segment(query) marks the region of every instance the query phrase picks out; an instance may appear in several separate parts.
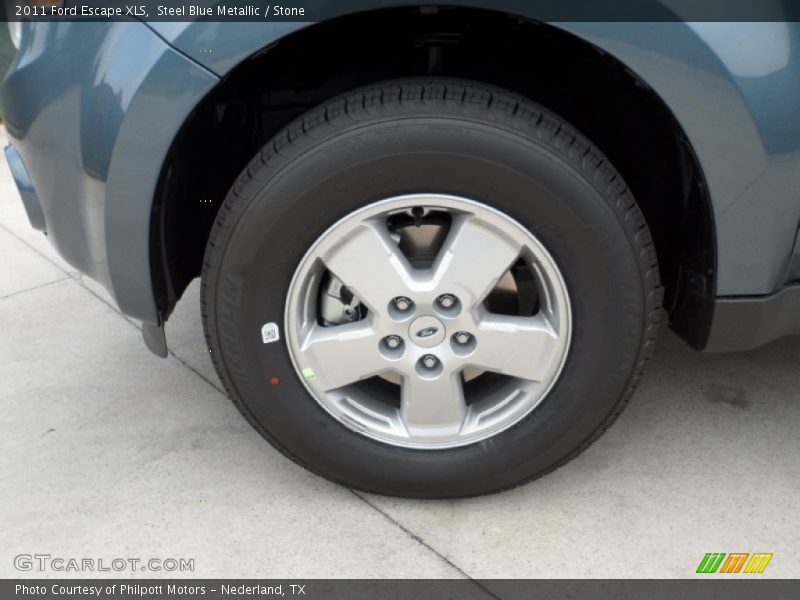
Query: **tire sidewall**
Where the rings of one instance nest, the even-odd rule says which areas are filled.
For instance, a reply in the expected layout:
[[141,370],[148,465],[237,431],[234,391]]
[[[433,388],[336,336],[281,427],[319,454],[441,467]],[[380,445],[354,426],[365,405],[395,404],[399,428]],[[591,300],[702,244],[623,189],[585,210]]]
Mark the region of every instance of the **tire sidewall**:
[[[543,140],[505,124],[447,112],[366,119],[351,127],[330,127],[302,145],[289,148],[256,171],[231,201],[239,203],[238,217],[217,235],[220,256],[208,279],[211,296],[210,339],[236,401],[271,441],[298,461],[325,476],[367,491],[414,496],[451,496],[470,495],[507,487],[553,468],[579,450],[609,418],[629,384],[642,343],[646,291],[631,232],[608,192]],[[425,451],[400,448],[372,440],[341,425],[312,398],[294,368],[285,339],[284,317],[286,297],[293,275],[310,246],[336,221],[368,204],[394,196],[418,193],[445,193],[468,198],[506,213],[532,232],[554,258],[568,287],[572,311],[572,337],[567,359],[558,381],[541,403],[525,419],[490,439],[460,448]],[[264,345],[260,327],[269,322],[280,324],[281,340]]]

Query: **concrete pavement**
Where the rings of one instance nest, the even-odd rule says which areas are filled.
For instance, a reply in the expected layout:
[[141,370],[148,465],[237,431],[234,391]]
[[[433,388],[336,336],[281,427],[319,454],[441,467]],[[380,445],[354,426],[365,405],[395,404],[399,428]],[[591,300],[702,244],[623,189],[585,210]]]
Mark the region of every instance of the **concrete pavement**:
[[31,230],[4,161],[0,165],[0,511],[0,577],[41,576],[17,571],[12,562],[17,554],[47,553],[60,557],[194,558],[195,570],[180,577],[690,577],[706,552],[774,552],[764,577],[798,577],[800,569],[800,338],[783,340],[753,352],[727,355],[697,355],[667,330],[640,389],[615,426],[583,455],[542,480],[503,494],[463,501],[409,501],[358,494],[313,476],[278,454],[250,428],[222,391],[205,349],[199,312],[199,285],[192,284],[167,325],[171,355],[164,361],[146,351],[136,324],[121,316],[103,288],[81,276],[56,255],[43,235]]

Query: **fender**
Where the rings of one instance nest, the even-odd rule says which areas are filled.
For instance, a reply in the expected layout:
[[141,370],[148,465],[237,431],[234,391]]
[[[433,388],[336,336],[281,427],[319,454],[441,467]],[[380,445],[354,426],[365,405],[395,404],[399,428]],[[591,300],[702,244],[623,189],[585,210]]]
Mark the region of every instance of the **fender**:
[[[762,295],[774,292],[784,284],[789,259],[800,221],[800,201],[777,190],[800,189],[800,79],[800,26],[796,23],[690,23],[677,20],[668,22],[615,22],[551,23],[614,56],[658,93],[683,129],[702,166],[711,197],[717,236],[716,296]],[[172,45],[222,78],[243,61],[312,23],[291,22],[251,23],[158,23],[148,24]],[[352,0],[344,2],[326,2],[312,13],[335,17],[384,7],[418,3],[408,1]],[[493,1],[491,8],[534,20],[538,17],[531,4],[518,0]],[[666,0],[645,0],[654,9],[666,15],[671,3]],[[457,0],[447,4],[485,8],[486,2]],[[787,0],[774,0],[776,8],[790,10]]]
[[[131,23],[39,23],[20,50],[0,92],[7,130],[30,173],[54,244],[69,263],[107,286],[124,313],[152,326],[161,325],[154,297],[150,261],[152,204],[167,151],[190,113],[233,67],[313,23]],[[659,94],[683,129],[702,166],[712,200],[717,239],[716,295],[734,297],[771,295],[785,284],[800,215],[798,194],[785,191],[800,189],[800,27],[796,23],[558,23],[554,24],[617,58]],[[366,5],[377,9],[390,3],[382,0],[327,2],[343,14]],[[536,18],[521,0],[500,0],[492,6],[530,19]],[[70,65],[82,61],[92,64],[91,69],[75,69]],[[453,0],[458,5],[479,6],[482,2]]]
[[[0,94],[6,128],[32,180],[34,198],[27,201],[40,207],[39,229],[47,228],[50,240],[65,260],[106,287],[124,313],[148,324],[159,325],[150,272],[150,215],[157,182],[170,144],[193,107],[220,81],[214,74],[175,50],[139,21],[120,22],[40,22],[30,29],[7,75]],[[91,68],[73,68],[77,64],[91,65]]]

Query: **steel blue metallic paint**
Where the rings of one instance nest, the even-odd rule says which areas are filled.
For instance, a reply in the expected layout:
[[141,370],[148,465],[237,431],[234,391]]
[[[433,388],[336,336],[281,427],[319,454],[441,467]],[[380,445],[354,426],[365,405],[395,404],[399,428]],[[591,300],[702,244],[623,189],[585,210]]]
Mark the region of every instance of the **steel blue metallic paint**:
[[5,149],[6,159],[13,178],[18,189],[27,214],[32,227],[40,231],[46,231],[46,224],[43,212],[29,175],[21,158],[16,148],[9,144]]
[[150,273],[150,236],[151,208],[162,167],[171,143],[186,117],[205,94],[218,82],[215,76],[170,49],[165,49],[133,94],[120,127],[108,174],[105,224],[109,235],[121,241],[108,244],[107,249],[113,288],[122,311],[148,323],[157,323]]
[[[793,23],[684,23],[622,24],[592,23],[572,26],[571,30],[614,55],[647,82],[660,95],[680,123],[700,160],[712,199],[717,236],[717,296],[770,294],[781,286],[800,217],[800,127],[800,25]],[[759,41],[759,51],[782,59],[755,66],[748,55],[756,50],[740,41],[752,38]],[[765,28],[772,25],[780,35]],[[740,68],[750,62],[750,69]]]
[[[768,294],[780,288],[800,218],[800,201],[791,191],[800,187],[800,23],[686,23],[682,22],[630,23],[585,22],[553,24],[603,49],[623,63],[659,94],[684,130],[701,163],[713,203],[718,241],[717,294],[723,296]],[[151,23],[168,41],[222,77],[238,63],[292,31],[311,25],[307,23],[258,24],[214,23]],[[523,1],[506,0],[492,3],[492,8],[536,19]],[[336,4],[336,14],[344,14],[354,7],[380,7],[388,3],[377,0]],[[485,7],[485,2],[453,1],[449,5]],[[653,1],[668,8],[678,3]]]
[[[9,133],[33,181],[53,243],[71,264],[106,285],[125,313],[147,323],[158,324],[150,270],[150,214],[160,171],[173,139],[194,107],[235,65],[311,23],[40,23],[29,32],[0,92],[0,98]],[[701,163],[710,191],[718,239],[717,294],[723,296],[771,294],[783,284],[800,217],[800,26],[796,23],[590,23],[554,24],[613,55],[656,91],[678,120]],[[328,4],[339,15],[370,8],[416,3],[408,1],[366,0]],[[521,0],[499,0],[490,7],[535,19]],[[486,7],[485,0],[456,0],[447,4]],[[674,2],[651,0],[666,7]]]
[[107,286],[124,313],[147,323],[159,322],[152,289],[149,257],[150,213],[158,178],[169,146],[188,113],[217,82],[217,77],[166,44],[151,30],[139,22],[111,23],[40,23],[31,29],[0,91],[6,127],[30,174],[41,204],[51,241],[70,264]]

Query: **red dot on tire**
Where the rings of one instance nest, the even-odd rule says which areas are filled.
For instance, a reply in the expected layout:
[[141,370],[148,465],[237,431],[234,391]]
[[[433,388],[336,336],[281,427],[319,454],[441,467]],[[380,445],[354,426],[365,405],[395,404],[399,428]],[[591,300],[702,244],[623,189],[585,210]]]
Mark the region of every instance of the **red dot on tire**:
[[276,376],[272,376],[269,381],[272,385],[276,385],[280,383],[280,378]]

